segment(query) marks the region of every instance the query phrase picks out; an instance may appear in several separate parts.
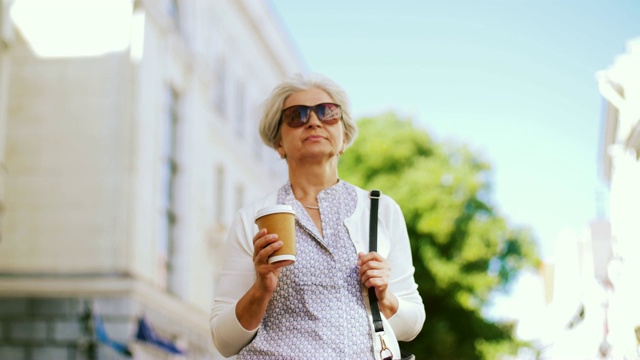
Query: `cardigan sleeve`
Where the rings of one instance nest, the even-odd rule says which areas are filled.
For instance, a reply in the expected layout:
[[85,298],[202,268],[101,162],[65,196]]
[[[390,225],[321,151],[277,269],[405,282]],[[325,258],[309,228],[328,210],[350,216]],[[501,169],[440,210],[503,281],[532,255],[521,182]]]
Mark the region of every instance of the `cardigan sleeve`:
[[384,201],[388,207],[388,220],[391,245],[388,258],[391,268],[391,275],[389,289],[395,294],[399,301],[398,311],[388,320],[398,340],[403,341],[409,341],[415,338],[422,329],[426,316],[422,299],[417,290],[418,286],[414,278],[415,269],[412,262],[411,248],[405,220],[401,210],[397,203],[390,198],[386,197],[389,201]]
[[257,329],[248,330],[243,328],[236,317],[235,308],[238,301],[254,283],[256,277],[253,262],[253,247],[252,236],[253,225],[238,211],[228,234],[223,266],[217,283],[213,307],[210,318],[210,325],[213,342],[217,349],[223,356],[228,357],[236,354],[254,338]]

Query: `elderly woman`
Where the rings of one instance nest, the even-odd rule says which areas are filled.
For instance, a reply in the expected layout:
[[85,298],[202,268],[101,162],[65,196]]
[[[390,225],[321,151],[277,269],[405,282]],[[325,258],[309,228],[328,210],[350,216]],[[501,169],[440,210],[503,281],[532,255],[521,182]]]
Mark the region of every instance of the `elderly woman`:
[[[384,194],[380,199],[378,219],[378,252],[369,252],[369,229],[370,201],[368,192],[338,178],[338,158],[356,138],[357,128],[349,113],[347,95],[333,81],[320,76],[305,77],[298,75],[285,81],[275,88],[265,103],[259,129],[263,141],[277,151],[288,167],[289,181],[272,194],[240,210],[236,215],[228,236],[225,263],[220,277],[210,322],[214,344],[222,355],[227,357],[237,354],[239,359],[300,359],[323,358],[352,359],[379,359],[382,347],[387,345],[396,359],[400,357],[397,340],[410,341],[421,331],[425,316],[424,307],[415,283],[410,246],[404,218],[398,205]],[[283,245],[276,234],[270,234],[254,225],[255,213],[263,207],[277,204],[292,205],[296,219],[297,261],[267,262],[268,257]],[[384,345],[374,330],[367,288],[374,288],[385,327]]]

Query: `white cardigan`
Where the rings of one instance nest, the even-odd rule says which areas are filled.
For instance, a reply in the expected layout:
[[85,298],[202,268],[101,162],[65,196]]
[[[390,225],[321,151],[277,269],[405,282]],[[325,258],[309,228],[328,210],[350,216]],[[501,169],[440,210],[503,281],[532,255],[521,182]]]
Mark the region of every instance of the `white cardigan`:
[[[238,211],[228,234],[224,264],[216,288],[216,294],[210,318],[210,323],[214,345],[225,358],[236,354],[254,338],[257,328],[249,331],[243,328],[235,314],[235,307],[237,302],[255,282],[256,277],[253,259],[253,236],[259,231],[253,220],[257,210],[277,203],[277,193],[274,193]],[[416,337],[422,328],[425,318],[425,310],[413,276],[415,270],[412,264],[411,250],[405,221],[400,208],[395,201],[383,194],[379,202],[378,225],[378,247],[377,252],[387,259],[392,268],[389,289],[399,300],[399,310],[388,320],[383,318],[386,334],[385,341],[396,357],[400,355],[396,339],[403,341],[409,341]],[[369,252],[369,221],[370,201],[368,192],[356,187],[358,198],[355,212],[344,221],[357,252]],[[369,309],[368,293],[363,285],[364,304]],[[374,336],[375,356],[379,356],[379,342]],[[372,332],[374,334],[371,312],[369,311]]]

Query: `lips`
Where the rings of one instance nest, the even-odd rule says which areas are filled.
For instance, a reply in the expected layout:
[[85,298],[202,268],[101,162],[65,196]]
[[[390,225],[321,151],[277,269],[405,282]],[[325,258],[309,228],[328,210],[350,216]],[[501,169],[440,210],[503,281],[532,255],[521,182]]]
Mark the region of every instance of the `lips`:
[[324,138],[323,136],[317,135],[312,135],[305,138],[305,141],[316,141],[323,140]]

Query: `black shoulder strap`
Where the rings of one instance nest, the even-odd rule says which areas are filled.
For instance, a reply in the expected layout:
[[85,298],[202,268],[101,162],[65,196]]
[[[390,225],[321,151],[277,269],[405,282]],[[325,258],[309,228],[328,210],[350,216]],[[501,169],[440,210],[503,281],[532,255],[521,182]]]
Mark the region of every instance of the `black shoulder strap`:
[[[378,207],[381,194],[380,190],[371,190],[369,196],[371,200],[369,237],[369,251],[377,251],[377,236],[378,214]],[[384,329],[379,307],[374,287],[370,287],[368,291],[374,326],[376,333],[383,332]]]

